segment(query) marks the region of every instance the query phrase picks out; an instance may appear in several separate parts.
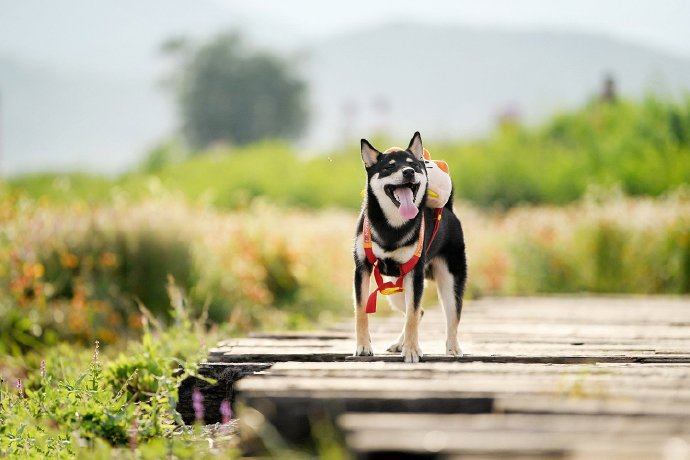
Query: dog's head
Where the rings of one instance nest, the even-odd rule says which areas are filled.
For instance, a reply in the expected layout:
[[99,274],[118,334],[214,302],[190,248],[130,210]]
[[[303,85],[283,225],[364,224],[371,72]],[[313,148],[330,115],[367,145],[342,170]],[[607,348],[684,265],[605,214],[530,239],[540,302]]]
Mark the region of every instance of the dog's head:
[[412,138],[407,149],[390,149],[384,153],[377,150],[365,139],[361,139],[361,154],[367,172],[369,192],[373,194],[392,226],[399,226],[414,218],[424,205],[427,186],[427,176],[424,162],[422,140],[418,131]]

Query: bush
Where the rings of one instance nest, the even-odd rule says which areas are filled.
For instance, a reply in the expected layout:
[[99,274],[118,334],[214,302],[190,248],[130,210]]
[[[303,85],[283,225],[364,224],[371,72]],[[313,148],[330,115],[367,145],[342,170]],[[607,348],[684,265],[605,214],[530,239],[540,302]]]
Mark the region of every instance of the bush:
[[658,196],[690,182],[690,96],[679,102],[664,101],[650,95],[639,103],[623,100],[615,103],[591,102],[580,110],[557,115],[540,127],[530,128],[514,125],[505,126],[487,140],[458,144],[432,145],[431,152],[449,162],[458,194],[481,206],[497,206],[506,208],[522,204],[538,204],[542,203],[565,204],[581,199],[591,185],[610,187],[619,186],[625,194]]
[[156,315],[163,317],[167,314],[166,276],[173,275],[186,289],[194,284],[193,273],[194,269],[189,237],[182,236],[179,224],[170,229],[152,220],[143,208],[137,217],[112,208],[94,209],[79,204],[66,208],[51,208],[20,198],[5,197],[0,204],[11,216],[3,224],[0,254],[0,276],[6,296],[0,296],[0,310],[12,310],[11,305],[17,304],[21,310],[4,318],[3,332],[12,336],[0,346],[12,347],[14,354],[41,342],[52,344],[57,335],[64,339],[88,342],[97,339],[107,343],[115,342],[119,335],[141,328],[137,302],[143,302]]

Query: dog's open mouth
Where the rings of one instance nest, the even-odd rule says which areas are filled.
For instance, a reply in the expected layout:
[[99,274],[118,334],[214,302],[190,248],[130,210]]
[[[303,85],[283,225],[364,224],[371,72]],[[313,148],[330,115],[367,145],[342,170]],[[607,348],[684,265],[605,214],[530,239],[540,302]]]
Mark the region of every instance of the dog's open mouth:
[[385,192],[394,204],[398,207],[401,217],[408,220],[416,217],[418,210],[414,203],[414,199],[419,189],[420,184],[406,183],[405,184],[393,185],[391,184],[384,187]]

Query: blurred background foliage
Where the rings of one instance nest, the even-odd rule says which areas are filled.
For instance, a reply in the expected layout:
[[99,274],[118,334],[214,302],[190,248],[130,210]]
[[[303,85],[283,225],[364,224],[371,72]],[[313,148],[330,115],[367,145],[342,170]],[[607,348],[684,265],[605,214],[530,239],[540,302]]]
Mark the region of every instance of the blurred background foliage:
[[141,305],[162,321],[166,321],[169,310],[166,280],[170,274],[182,288],[199,316],[204,310],[210,323],[229,323],[228,333],[249,331],[260,327],[265,329],[299,327],[326,317],[341,308],[349,292],[349,282],[340,268],[349,265],[349,238],[341,230],[350,225],[350,215],[337,211],[317,214],[293,211],[257,202],[245,210],[226,215],[211,208],[185,205],[184,200],[165,195],[136,202],[92,206],[78,200],[58,207],[3,191],[0,195],[1,218],[0,279],[3,294],[0,299],[0,350],[18,353],[63,339],[88,343],[95,339],[111,343],[136,333],[141,327]]
[[[558,114],[539,126],[525,126],[510,120],[503,121],[494,134],[486,139],[438,143],[431,139],[425,142],[433,157],[445,159],[450,165],[458,197],[482,207],[505,209],[524,204],[567,204],[580,200],[591,186],[618,187],[629,196],[659,196],[690,183],[690,96],[676,102],[650,95],[641,101],[622,100],[614,102],[594,100],[577,110]],[[204,202],[226,210],[242,207],[259,195],[279,204],[312,208],[359,208],[361,197],[354,191],[363,188],[363,177],[357,142],[349,146],[334,146],[333,150],[318,156],[304,156],[298,149],[280,141],[263,141],[242,147],[216,145],[206,150],[186,152],[180,141],[169,141],[152,150],[138,171],[111,178],[75,174],[71,175],[45,174],[24,176],[10,180],[7,185],[10,191],[21,191],[35,198],[41,197],[55,203],[79,199],[95,202],[108,202],[115,193],[131,198],[148,197],[152,180],[168,191],[178,192],[188,200]],[[373,141],[382,151],[396,142],[382,136]]]
[[[365,178],[356,140],[313,156],[287,140],[299,135],[307,120],[307,89],[286,60],[252,48],[236,35],[224,34],[202,44],[174,38],[162,47],[174,63],[165,83],[177,102],[181,121],[179,134],[161,142],[136,167],[114,177],[82,173],[42,173],[10,177],[0,185],[0,351],[16,354],[66,340],[88,343],[96,339],[108,344],[139,334],[144,310],[163,322],[170,320],[165,284],[170,274],[184,291],[195,314],[203,316],[209,327],[222,323],[228,335],[262,329],[299,327],[350,314],[351,242]],[[690,97],[671,99],[650,94],[637,101],[609,92],[592,98],[579,108],[556,114],[539,124],[524,124],[518,117],[502,116],[493,134],[480,139],[443,141],[424,139],[433,157],[449,162],[456,189],[456,210],[465,224],[470,264],[469,296],[574,292],[659,293],[676,294],[690,292]],[[371,140],[382,150],[401,141],[381,134]]]

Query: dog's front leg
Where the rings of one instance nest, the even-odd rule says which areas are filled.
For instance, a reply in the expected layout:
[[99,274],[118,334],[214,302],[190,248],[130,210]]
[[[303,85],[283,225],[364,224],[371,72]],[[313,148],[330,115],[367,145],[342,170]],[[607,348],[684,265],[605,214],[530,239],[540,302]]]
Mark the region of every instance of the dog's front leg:
[[[386,296],[389,304],[394,309],[400,312],[404,315],[406,310],[405,297],[405,293],[403,292]],[[403,329],[398,337],[387,349],[387,351],[395,353],[399,353],[402,351],[402,347],[404,340],[404,324]]]
[[405,318],[404,335],[402,347],[402,355],[406,363],[417,363],[423,355],[419,344],[418,329],[422,314],[422,310],[420,305],[424,284],[422,265],[420,263],[414,270],[406,275],[404,281],[405,303],[406,309]]
[[354,302],[356,321],[356,347],[355,356],[372,356],[373,354],[368,324],[368,316],[366,312],[366,306],[369,294],[370,280],[371,272],[358,264],[355,269],[354,284]]
[[[405,301],[405,293],[398,293],[396,294],[388,295],[387,298],[392,308],[399,311],[404,315],[406,310]],[[403,328],[400,334],[396,340],[387,348],[387,351],[395,353],[401,353],[405,335],[405,327],[403,323]],[[420,322],[424,315],[424,311],[422,307],[420,314]]]

